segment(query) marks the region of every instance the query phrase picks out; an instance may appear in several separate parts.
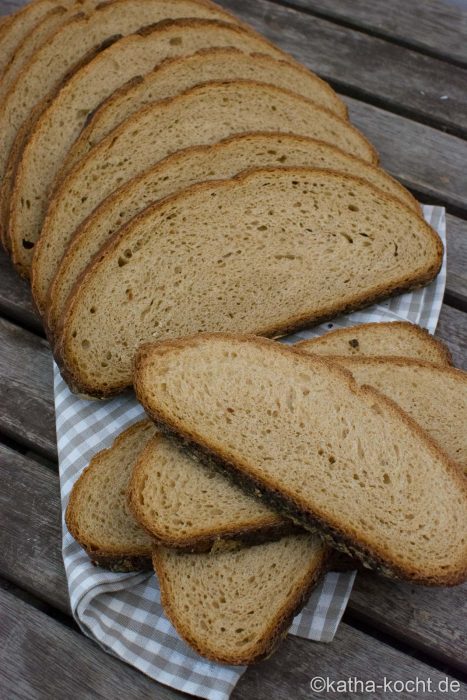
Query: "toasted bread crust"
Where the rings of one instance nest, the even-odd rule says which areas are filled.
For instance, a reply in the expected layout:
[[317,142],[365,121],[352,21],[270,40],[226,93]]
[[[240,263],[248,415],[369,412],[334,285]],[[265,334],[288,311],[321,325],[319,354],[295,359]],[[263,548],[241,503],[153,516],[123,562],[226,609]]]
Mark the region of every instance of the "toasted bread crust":
[[324,549],[321,561],[318,565],[313,564],[304,572],[302,580],[295,588],[289,599],[272,622],[268,631],[263,638],[249,654],[233,656],[227,653],[223,654],[216,650],[205,646],[194,636],[190,632],[179,618],[172,603],[172,595],[169,582],[164,570],[163,553],[156,547],[153,554],[153,565],[159,580],[161,592],[161,601],[167,615],[182,638],[202,656],[217,662],[235,665],[243,665],[256,663],[270,656],[287,633],[288,629],[294,618],[305,606],[311,593],[328,568],[328,555]]
[[[240,487],[251,493],[260,492],[266,501],[284,515],[311,532],[318,532],[326,542],[336,549],[360,560],[365,567],[371,568],[389,577],[412,581],[428,585],[454,586],[467,580],[467,559],[450,572],[430,575],[418,570],[401,566],[391,558],[391,554],[377,543],[372,547],[354,537],[346,530],[345,525],[329,519],[316,511],[311,510],[309,505],[281,491],[266,477],[260,480],[247,463],[234,462],[220,450],[214,451],[210,443],[184,426],[181,421],[157,411],[146,403],[141,373],[152,352],[163,354],[174,349],[198,344],[214,336],[231,341],[245,340],[258,346],[271,349],[278,353],[287,354],[291,352],[288,347],[254,336],[238,336],[226,333],[214,334],[202,334],[186,339],[170,341],[159,344],[146,344],[141,347],[136,359],[134,386],[137,397],[161,431],[183,444],[198,457],[222,472],[231,474]],[[467,500],[467,483],[458,465],[450,460],[416,422],[407,415],[392,401],[373,388],[365,385],[359,388],[351,374],[326,358],[314,356],[297,349],[292,351],[311,363],[322,364],[337,373],[355,395],[368,396],[377,403],[382,404],[399,420],[403,421],[417,437],[422,438],[432,454],[444,463],[446,471],[457,484]]]
[[[129,385],[127,381],[106,388],[90,385],[78,373],[72,363],[67,344],[67,334],[72,316],[79,300],[79,295],[87,279],[91,277],[102,261],[115,250],[122,239],[131,234],[133,225],[146,215],[149,210],[156,211],[169,203],[173,203],[189,194],[215,187],[227,189],[261,172],[276,172],[277,168],[262,168],[247,170],[227,181],[213,181],[197,184],[183,191],[162,200],[144,210],[119,231],[118,235],[110,239],[103,247],[76,282],[68,298],[67,306],[62,317],[62,326],[59,330],[59,336],[53,350],[56,361],[64,378],[74,392],[91,395],[102,399],[118,394]],[[300,315],[290,319],[279,325],[272,325],[251,330],[257,335],[274,338],[283,336],[311,325],[317,325],[343,313],[354,311],[391,296],[426,285],[437,275],[441,267],[443,255],[443,244],[434,230],[419,217],[412,209],[391,196],[381,192],[360,178],[339,173],[340,178],[353,182],[357,181],[377,191],[379,196],[408,212],[410,216],[416,216],[434,245],[436,252],[430,264],[411,277],[400,277],[390,284],[384,285],[376,285],[372,291],[356,292],[345,299],[340,298],[324,307],[319,314],[311,313]],[[332,170],[293,167],[280,169],[296,173],[334,174]]]

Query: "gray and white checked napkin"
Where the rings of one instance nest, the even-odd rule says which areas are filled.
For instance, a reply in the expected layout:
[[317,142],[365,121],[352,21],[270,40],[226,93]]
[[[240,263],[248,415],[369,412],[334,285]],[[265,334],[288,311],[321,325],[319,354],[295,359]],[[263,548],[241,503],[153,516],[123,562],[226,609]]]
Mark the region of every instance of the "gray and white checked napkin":
[[[93,566],[84,552],[68,533],[63,518],[63,554],[73,613],[82,631],[108,651],[158,681],[181,691],[212,700],[226,700],[246,668],[215,664],[202,659],[183,642],[165,616],[160,603],[159,590],[155,576],[147,573],[115,574]],[[84,401],[71,394],[54,365],[54,385],[62,512],[64,513],[73,483],[96,452],[108,446],[122,430],[142,417],[143,410],[132,396],[121,397],[105,402]],[[332,322],[288,337],[285,341],[290,343],[322,334],[331,328],[342,327],[372,321],[410,320],[434,333],[440,312],[446,280],[446,255],[441,273],[430,286],[412,293],[405,294],[362,311],[337,318]],[[296,617],[290,630],[293,635],[327,643],[333,639],[350,595],[355,575],[351,573],[329,573],[314,593],[302,613]],[[424,206],[426,220],[437,230],[445,243],[445,212],[441,207]]]

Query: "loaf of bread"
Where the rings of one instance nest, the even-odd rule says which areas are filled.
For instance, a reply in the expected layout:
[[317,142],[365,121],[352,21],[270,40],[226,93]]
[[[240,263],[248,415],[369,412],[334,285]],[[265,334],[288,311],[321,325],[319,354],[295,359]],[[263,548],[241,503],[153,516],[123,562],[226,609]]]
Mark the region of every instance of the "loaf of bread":
[[189,146],[214,143],[230,135],[252,131],[269,131],[292,132],[334,143],[344,150],[370,160],[374,159],[374,151],[362,135],[347,122],[304,98],[281,88],[252,81],[231,81],[226,83],[214,82],[190,89],[181,95],[143,108],[114,130],[81,161],[71,171],[55,193],[35,251],[32,275],[33,295],[39,310],[43,311],[48,287],[64,250],[63,245],[56,244],[57,239],[69,241],[75,229],[100,202],[120,185],[139,174],[169,154]]
[[443,251],[437,235],[416,213],[357,177],[306,168],[273,168],[247,172],[231,180],[196,185],[145,210],[118,233],[101,251],[72,292],[55,349],[56,357],[71,386],[81,393],[104,397],[120,391],[132,383],[132,363],[136,349],[144,341],[181,337],[200,331],[240,331],[275,336],[315,323],[399,291],[426,283],[438,272]]
[[[39,1],[27,3],[12,14],[2,18],[2,23],[0,27],[0,76],[4,73],[19,47],[20,47],[24,40],[47,15],[56,10],[57,4],[55,0],[41,0]],[[66,7],[75,4],[66,0],[61,2],[62,6]]]
[[[62,238],[54,237],[54,254],[44,256],[43,271],[46,265],[48,273],[43,272],[44,292],[36,291],[36,298],[40,299],[46,294],[45,304],[49,334],[53,333],[65,306],[69,293],[93,257],[115,232],[146,207],[167,196],[198,182],[231,177],[248,168],[266,166],[303,166],[328,168],[359,176],[399,199],[418,211],[418,205],[408,192],[382,170],[323,142],[290,134],[270,133],[260,133],[236,135],[212,146],[192,147],[175,153],[121,187],[104,200],[78,228],[69,241],[62,230],[56,229],[62,234]],[[53,267],[54,261],[60,259],[60,252],[62,256],[57,269]],[[53,280],[45,293],[46,283],[50,276]],[[40,265],[37,257],[36,268]]]
[[61,172],[61,176],[83,157],[114,128],[141,108],[162,97],[166,97],[181,91],[179,85],[184,84],[186,88],[199,83],[216,80],[230,80],[236,77],[270,83],[293,91],[323,106],[342,118],[347,120],[347,107],[329,85],[299,64],[277,58],[273,61],[263,52],[254,54],[255,62],[251,62],[245,54],[245,48],[240,51],[232,46],[231,47],[200,50],[190,56],[186,56],[182,59],[170,59],[143,76],[128,82],[103,102],[88,119],[78,138],[69,150]]
[[[73,75],[61,89],[56,97],[30,130],[30,135],[17,165],[7,228],[13,262],[27,275],[31,263],[35,242],[39,235],[53,183],[70,147],[79,134],[89,113],[118,88],[129,80],[150,70],[167,58],[191,54],[201,48],[213,46],[234,46],[249,53],[261,51],[265,54],[283,57],[282,52],[248,29],[216,20],[190,20],[183,19],[161,22],[116,41]],[[237,74],[232,58],[217,71],[209,71],[205,77],[200,63],[196,75],[183,73],[163,82],[159,99],[168,97],[210,79],[209,72],[215,79],[240,78],[257,73],[256,80],[275,83],[275,76],[283,74],[276,82],[280,84],[313,83],[314,89],[313,95],[318,103],[322,103],[321,96],[334,92],[310,73],[284,60],[269,63],[264,71],[261,65],[251,71],[244,68],[240,60]]]
[[407,322],[379,322],[362,324],[350,327],[333,330],[313,339],[298,342],[295,346],[314,354],[338,356],[362,357],[367,356],[389,356],[411,358],[442,366],[452,364],[452,357],[447,346],[418,325]]
[[358,387],[351,375],[331,362],[265,339],[214,333],[140,348],[135,364],[135,391],[146,412],[161,426],[215,466],[233,475],[247,487],[259,489],[265,500],[310,529],[318,527],[336,548],[355,554],[365,564],[386,574],[430,585],[453,585],[467,578],[467,483],[459,466],[449,460],[419,426],[393,403],[371,387]]
[[[22,69],[28,62],[40,46],[60,27],[71,17],[73,13],[79,12],[81,8],[79,3],[69,3],[69,10],[63,5],[56,5],[38,19],[37,24],[34,25],[17,44],[14,52],[4,69],[1,74],[0,91],[0,101],[2,101],[7,93],[15,82]],[[0,52],[2,52],[2,42],[0,37]],[[30,7],[29,3],[26,7]]]
[[237,23],[231,15],[207,0],[115,0],[109,3],[101,3],[87,12],[74,15],[44,44],[35,53],[23,69],[0,107],[0,176],[3,176],[6,161],[16,133],[35,105],[61,86],[75,66],[83,62],[87,55],[92,55],[109,37],[130,34],[145,26],[165,19],[202,17]]
[[160,583],[162,604],[166,613],[181,636],[201,655],[218,662],[232,664],[251,664],[269,656],[284,636],[294,617],[304,605],[323,572],[326,558],[324,547],[317,536],[303,534],[284,538],[279,541],[231,552],[227,551],[207,554],[187,554],[164,548],[156,548],[153,559],[154,566]]
[[66,524],[71,534],[85,550],[94,563],[114,571],[129,571],[151,568],[151,558],[153,546],[152,538],[134,521],[126,506],[126,492],[133,467],[140,452],[156,432],[153,424],[146,420],[135,424],[120,434],[111,447],[98,453],[91,461],[74,485],[66,512]]

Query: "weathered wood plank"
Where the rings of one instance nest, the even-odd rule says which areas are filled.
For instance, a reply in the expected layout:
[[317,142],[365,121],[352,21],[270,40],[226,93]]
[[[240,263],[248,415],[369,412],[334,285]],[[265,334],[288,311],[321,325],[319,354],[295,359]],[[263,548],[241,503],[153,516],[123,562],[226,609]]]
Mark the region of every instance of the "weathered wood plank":
[[34,450],[53,458],[56,456],[56,443],[53,400],[52,393],[52,363],[50,351],[46,341],[31,333],[7,321],[0,319],[0,336],[2,340],[0,347],[0,404],[2,408],[0,416],[0,428],[2,432]]
[[[422,194],[427,201],[431,198],[466,212],[467,173],[465,167],[467,159],[467,143],[463,140],[377,107],[363,103],[351,98],[346,98],[352,120],[368,137],[375,145],[381,156],[382,165],[411,188]],[[288,33],[280,27],[275,29],[277,42],[283,48],[293,53],[295,46],[288,38]],[[313,42],[305,35],[299,58],[312,68],[310,60],[313,50]],[[265,31],[268,27],[261,16],[256,21],[256,27]],[[233,10],[237,0],[228,0]],[[249,3],[247,8],[257,8],[257,3]],[[244,18],[250,19],[247,13]]]
[[447,242],[447,278],[446,297],[451,305],[455,305],[463,311],[467,312],[467,221],[459,219],[448,214],[446,218]]
[[[0,572],[17,585],[65,612],[69,611],[68,596],[60,549],[61,545],[60,512],[58,476],[50,469],[5,447],[0,447],[0,481],[2,488],[0,495]],[[385,580],[362,571],[357,578],[357,583],[348,608],[349,612],[372,627],[376,627],[457,668],[464,669],[467,663],[467,644],[466,631],[459,614],[465,601],[466,586],[440,590],[417,587]]]
[[351,121],[370,139],[377,149],[381,158],[381,166],[385,168],[411,189],[421,194],[421,201],[426,202],[434,201],[467,213],[467,172],[465,166],[467,159],[467,142],[461,139],[424,125],[350,98],[344,98],[348,105]]
[[463,312],[443,304],[442,312],[440,316],[438,326],[435,335],[448,344],[451,351],[455,365],[467,371],[467,331],[466,314]]
[[389,3],[372,0],[354,0],[350,3],[339,0],[287,0],[288,5],[334,20],[340,21],[398,43],[427,52],[442,59],[458,61],[467,65],[467,13],[464,6],[443,0],[423,0],[423,2],[406,2],[406,0],[393,0]]
[[0,574],[20,587],[34,594],[63,612],[70,614],[68,591],[61,553],[61,514],[58,475],[52,470],[25,456],[5,446],[0,444],[0,482],[3,486],[0,490]]
[[461,621],[466,612],[467,584],[449,589],[440,589],[420,587],[377,577],[366,572],[357,576],[348,609],[354,618],[373,626],[432,656],[467,674],[467,628]]
[[384,107],[463,136],[467,135],[467,70],[378,38],[290,8],[267,0],[221,0],[220,4],[240,16],[265,35],[342,91],[364,100],[372,101]]
[[[331,681],[357,679],[361,682],[372,681],[376,684],[383,684],[385,677],[389,681],[415,682],[417,678],[426,682],[431,679],[432,687],[437,689],[447,675],[373,638],[368,646],[369,637],[342,623],[331,645],[316,644],[290,636],[283,642],[280,652],[256,667],[251,667],[240,681],[232,698],[273,698],[277,700],[307,700],[311,698],[368,698],[375,699],[392,697],[381,687],[365,692],[363,687],[355,685],[346,692],[314,692],[310,687],[311,679],[317,677]],[[417,693],[414,685],[393,695],[399,699],[427,698],[432,696],[422,691],[423,686],[419,685]],[[467,687],[457,681],[453,681],[458,694],[451,693],[448,697],[454,698],[467,691]]]
[[42,326],[40,318],[35,310],[31,296],[30,287],[29,283],[18,275],[4,250],[0,248],[0,315],[10,319],[35,331],[42,332]]
[[136,670],[101,650],[95,643],[4,590],[0,590],[0,604],[2,612],[0,628],[0,685],[2,697],[14,700],[42,700],[49,697],[58,700],[102,698],[108,699],[139,698],[170,700],[189,697],[158,684]]

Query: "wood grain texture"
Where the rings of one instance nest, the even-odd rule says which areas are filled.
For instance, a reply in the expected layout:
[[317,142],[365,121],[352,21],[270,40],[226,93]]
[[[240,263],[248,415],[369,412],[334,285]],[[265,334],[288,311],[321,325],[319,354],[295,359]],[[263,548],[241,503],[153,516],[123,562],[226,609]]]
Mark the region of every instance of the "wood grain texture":
[[[362,681],[372,680],[376,683],[382,683],[384,675],[389,680],[413,680],[417,677],[426,680],[431,677],[433,685],[438,684],[446,675],[376,639],[372,639],[368,646],[369,638],[364,634],[342,623],[331,645],[315,644],[289,635],[282,645],[280,654],[272,657],[256,667],[251,667],[241,680],[232,696],[232,700],[243,698],[274,698],[274,700],[308,700],[312,698],[345,698],[349,700],[356,698],[378,700],[392,697],[380,689],[366,694],[357,688],[354,692],[340,693],[315,693],[310,690],[310,680],[314,677],[328,677],[332,680],[356,678]],[[422,693],[407,693],[403,691],[393,695],[397,700],[430,697],[432,696]],[[467,687],[461,685],[460,696],[467,691]],[[457,696],[452,693],[451,700]]]
[[435,335],[445,342],[449,347],[453,356],[454,364],[458,367],[467,371],[467,326],[465,313],[456,309],[443,305],[442,312],[440,316],[438,326]]
[[448,0],[423,0],[423,2],[407,2],[407,0],[393,0],[389,3],[372,0],[353,0],[349,2],[341,0],[287,0],[287,5],[339,21],[388,39],[428,53],[446,60],[452,60],[467,65],[467,10]]
[[70,614],[68,591],[61,553],[61,513],[58,477],[55,472],[30,458],[22,455],[0,443],[0,482],[3,486],[0,490],[0,569],[1,575],[65,613]]
[[172,700],[189,697],[158,684],[136,670],[103,651],[92,641],[50,617],[6,591],[0,589],[0,606],[2,613],[0,628],[0,697],[10,700],[69,700],[74,697],[80,700],[103,699],[122,700],[127,698]]
[[345,98],[352,122],[367,136],[377,149],[381,158],[381,165],[408,187],[421,194],[421,202],[434,201],[460,210],[463,215],[467,213],[467,170],[464,165],[467,160],[467,142],[459,138],[384,110],[350,98]]
[[42,326],[40,318],[35,310],[31,295],[30,287],[29,283],[18,275],[5,251],[1,247],[0,252],[0,315],[13,320],[19,324],[40,333],[42,332]]
[[[52,470],[3,446],[0,450],[0,482],[2,486],[0,493],[0,572],[17,585],[65,612],[69,612],[68,594],[61,556],[61,535],[58,475]],[[449,589],[430,589],[389,581],[363,571],[357,578],[357,582],[348,607],[350,613],[370,626],[381,630],[459,669],[466,668],[467,650],[467,636],[461,612],[465,603],[466,586]],[[278,660],[282,653],[279,649]]]
[[288,51],[300,61],[329,81],[338,89],[361,99],[377,102],[380,106],[409,115],[418,120],[463,136],[467,135],[467,68],[459,67],[375,37],[293,9],[268,0],[219,0],[222,6],[235,13],[282,48]]
[[[448,214],[446,218],[447,242],[447,280],[446,297],[451,305],[454,305],[462,311],[467,312],[467,221],[459,219]],[[467,315],[465,321],[467,324]]]
[[0,415],[0,430],[17,441],[52,458],[56,458],[56,443],[53,398],[52,393],[52,358],[46,341],[27,331],[7,321],[0,319],[0,375],[2,379],[0,383],[0,404],[2,408]]
[[467,627],[462,622],[467,612],[467,584],[450,589],[436,589],[416,586],[377,577],[366,572],[357,576],[348,609],[355,618],[393,636],[414,647],[467,674]]

